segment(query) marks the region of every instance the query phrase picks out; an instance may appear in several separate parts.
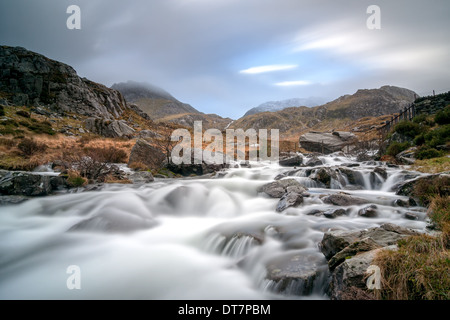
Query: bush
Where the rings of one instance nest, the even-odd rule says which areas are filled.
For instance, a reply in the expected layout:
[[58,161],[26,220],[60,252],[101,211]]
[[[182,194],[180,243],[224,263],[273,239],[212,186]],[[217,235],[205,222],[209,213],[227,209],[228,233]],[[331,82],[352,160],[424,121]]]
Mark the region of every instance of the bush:
[[429,116],[425,114],[421,114],[416,116],[412,119],[413,122],[418,124],[420,125],[427,126],[431,127],[434,126],[434,122],[435,122],[433,119],[429,118]]
[[443,153],[433,148],[430,148],[425,146],[418,149],[415,153],[416,160],[417,159],[421,160],[425,159],[429,159],[439,157],[443,155]]
[[68,175],[67,182],[71,187],[79,187],[83,186],[87,184],[87,180],[85,178],[81,177],[79,173],[75,171],[69,171]]
[[444,125],[437,128],[424,135],[426,144],[430,147],[435,148],[440,145],[445,145],[449,140],[450,142],[450,124],[448,125]]
[[410,146],[411,145],[407,142],[402,143],[396,142],[392,142],[387,149],[386,154],[394,157],[401,152],[409,148]]
[[416,198],[418,198],[421,204],[428,206],[432,202],[435,197],[444,197],[448,196],[450,191],[448,186],[450,185],[450,177],[446,176],[431,176],[427,178],[421,179],[414,184],[412,195]]
[[125,151],[114,147],[110,147],[108,148],[85,148],[81,150],[75,150],[72,152],[68,152],[64,154],[63,161],[64,167],[69,170],[75,170],[79,172],[80,176],[95,181],[104,182],[106,178],[111,179],[115,177],[120,180],[121,174],[119,168],[112,163],[120,163],[126,161],[127,155]]
[[31,156],[37,153],[39,153],[43,152],[47,149],[47,145],[43,144],[37,142],[32,139],[25,138],[18,144],[18,148],[24,156]]
[[450,124],[450,105],[448,105],[442,110],[438,112],[435,116],[435,122],[439,124],[440,125],[445,125]]
[[418,135],[424,131],[424,130],[423,126],[419,125],[418,123],[407,121],[401,121],[394,127],[394,131],[411,139],[413,139]]

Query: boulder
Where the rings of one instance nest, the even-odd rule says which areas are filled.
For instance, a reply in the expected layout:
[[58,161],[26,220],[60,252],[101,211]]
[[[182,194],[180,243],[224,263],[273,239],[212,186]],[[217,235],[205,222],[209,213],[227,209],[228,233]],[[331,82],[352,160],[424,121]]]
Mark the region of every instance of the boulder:
[[320,245],[320,249],[325,256],[327,260],[330,260],[335,254],[356,242],[360,241],[365,238],[370,238],[377,244],[382,247],[396,244],[398,240],[411,235],[417,235],[418,233],[412,230],[394,225],[395,224],[386,223],[378,227],[362,230],[335,230],[325,233]]
[[319,166],[323,165],[322,159],[321,161],[318,157],[314,156],[308,160],[305,164],[305,166],[310,167]]
[[166,155],[160,150],[156,148],[151,145],[146,141],[142,139],[138,139],[132,149],[129,157],[128,166],[132,166],[137,164],[142,166],[142,164],[146,166],[150,169],[157,169],[161,167],[163,163],[166,159]]
[[11,195],[34,196],[43,196],[51,194],[53,191],[67,187],[66,180],[65,178],[58,176],[42,175],[34,173],[18,171],[10,171],[0,170],[0,191],[1,195]]
[[[222,163],[216,163],[206,162],[202,160],[202,163],[195,163],[195,157],[197,149],[191,148],[191,156],[190,163],[174,164],[171,159],[167,162],[164,163],[164,167],[175,174],[179,174],[183,176],[199,175],[212,174],[227,168],[229,168],[229,164],[227,162],[227,157],[224,153],[220,155],[224,157]],[[240,166],[244,165],[249,164],[248,162],[242,162]]]
[[284,179],[275,181],[264,185],[256,190],[259,192],[263,192],[271,197],[276,198],[280,198],[288,191],[288,187],[290,192],[295,193],[302,194],[308,190],[307,188],[300,184],[297,180],[291,178],[289,179]]
[[94,118],[89,118],[84,121],[84,127],[91,132],[106,137],[116,138],[117,137],[126,137],[131,138],[135,132],[135,130],[126,124],[125,120],[109,120]]
[[416,160],[415,155],[415,154],[418,149],[417,147],[412,147],[399,153],[395,156],[396,160],[402,163],[407,164],[414,164]]
[[299,138],[299,142],[302,148],[312,152],[318,152],[324,154],[329,154],[334,152],[343,150],[345,146],[355,143],[357,140],[356,136],[352,133],[349,132],[335,131],[331,133],[329,132],[312,132],[314,131],[304,134]]
[[313,292],[315,287],[322,287],[322,282],[326,279],[327,271],[323,266],[323,256],[311,253],[309,254],[289,253],[270,260],[266,264],[266,279],[270,282],[266,287],[272,292],[290,295],[302,296],[310,294]]
[[378,216],[377,207],[376,205],[370,205],[366,207],[359,210],[358,213],[359,216],[365,217],[369,218],[376,217]]
[[289,167],[299,166],[302,165],[303,161],[303,157],[299,156],[301,155],[296,155],[294,156],[286,157],[282,158],[279,160],[279,164],[280,166]]
[[366,279],[369,275],[369,271],[376,272],[377,266],[372,265],[374,259],[379,250],[396,250],[398,240],[418,233],[410,229],[403,228],[393,224],[387,223],[378,227],[362,230],[335,230],[325,233],[323,239],[319,245],[320,249],[328,261],[329,268],[332,273],[328,292],[331,299],[336,300],[344,299],[348,296],[352,296],[355,289],[365,293],[367,288]]
[[[281,212],[290,207],[296,207],[302,203],[303,203],[303,195],[300,193],[295,192],[297,191],[287,191],[281,198],[278,203],[276,209],[277,212]],[[292,189],[296,187],[288,187],[287,189],[291,188]]]
[[325,203],[343,207],[345,206],[358,205],[367,204],[369,201],[365,199],[344,194],[338,193],[340,194],[334,194],[323,197],[322,200]]
[[151,172],[149,171],[136,171],[131,173],[126,177],[134,184],[142,184],[149,183],[155,180]]
[[323,216],[327,218],[333,219],[339,216],[347,215],[345,214],[347,213],[345,209],[330,209],[324,212],[323,211]]

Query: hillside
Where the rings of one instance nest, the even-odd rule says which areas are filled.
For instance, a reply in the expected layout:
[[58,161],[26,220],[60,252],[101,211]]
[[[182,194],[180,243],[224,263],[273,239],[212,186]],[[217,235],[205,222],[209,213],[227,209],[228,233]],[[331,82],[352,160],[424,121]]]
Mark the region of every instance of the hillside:
[[[384,86],[378,89],[368,89],[358,90],[354,95],[346,95],[339,98],[324,105],[312,108],[302,107],[287,108],[276,112],[267,112],[246,116],[234,122],[230,127],[247,129],[252,128],[258,129],[263,128],[278,128],[284,139],[296,138],[301,134],[308,131],[329,131],[347,128],[355,125],[356,121],[362,118],[371,117],[376,118],[381,116],[395,113],[402,109],[414,101],[415,93],[407,89],[390,86]],[[376,119],[373,123],[377,123]]]
[[172,115],[189,113],[200,114],[200,112],[188,104],[180,102],[169,93],[163,89],[156,86],[145,83],[131,81],[114,84],[111,88],[121,92],[127,102],[136,104],[139,108],[145,112],[154,120],[157,120]]

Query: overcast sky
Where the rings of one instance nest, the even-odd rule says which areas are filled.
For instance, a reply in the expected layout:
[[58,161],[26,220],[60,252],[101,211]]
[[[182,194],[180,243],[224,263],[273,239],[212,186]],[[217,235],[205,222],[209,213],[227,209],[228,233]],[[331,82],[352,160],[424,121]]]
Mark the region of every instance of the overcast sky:
[[[0,45],[21,46],[73,66],[79,75],[108,86],[129,80],[147,82],[163,88],[179,99],[206,113],[214,113],[235,119],[241,116],[249,109],[267,101],[294,98],[320,97],[331,100],[345,94],[351,94],[361,88],[376,88],[387,84],[409,88],[423,95],[450,90],[450,0],[444,0],[341,0],[78,0],[0,0]],[[66,12],[68,5],[78,5],[81,10],[81,30],[69,30],[65,24],[69,16]],[[371,16],[366,12],[369,5],[378,5],[381,10],[381,30],[369,30],[365,22]]]

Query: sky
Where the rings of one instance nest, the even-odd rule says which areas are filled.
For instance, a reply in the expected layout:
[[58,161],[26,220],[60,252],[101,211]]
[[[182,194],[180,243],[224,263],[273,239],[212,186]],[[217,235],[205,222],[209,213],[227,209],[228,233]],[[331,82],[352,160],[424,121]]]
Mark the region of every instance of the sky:
[[[190,104],[199,111],[237,119],[249,109],[265,102],[295,98],[319,97],[328,101],[361,89],[379,88],[384,85],[392,85],[408,88],[422,95],[450,91],[450,1],[444,0],[240,0],[0,0],[0,45],[20,46],[73,66],[79,75],[108,86],[130,80],[149,83],[161,87],[183,102]],[[67,22],[73,12],[66,12],[70,4],[80,7],[80,29],[68,29]],[[379,15],[367,10],[372,4],[379,7]],[[368,26],[379,25],[378,29],[369,28]]]

